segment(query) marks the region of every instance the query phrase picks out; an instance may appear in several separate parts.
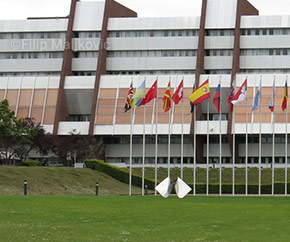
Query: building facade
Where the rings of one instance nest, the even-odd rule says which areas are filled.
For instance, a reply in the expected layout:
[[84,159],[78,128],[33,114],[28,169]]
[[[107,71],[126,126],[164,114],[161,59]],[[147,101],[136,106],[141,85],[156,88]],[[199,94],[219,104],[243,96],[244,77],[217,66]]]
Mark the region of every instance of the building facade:
[[[133,149],[132,154],[134,164],[142,164],[144,156],[146,164],[167,164],[169,158],[171,164],[176,165],[182,163],[190,166],[195,163],[220,163],[220,155],[224,164],[243,163],[284,164],[288,159],[288,112],[280,109],[284,93],[285,82],[290,71],[290,16],[259,16],[258,10],[245,0],[203,0],[201,12],[201,16],[192,17],[152,18],[138,18],[135,12],[112,0],[101,2],[83,2],[72,0],[69,17],[56,18],[33,18],[25,20],[0,20],[0,100],[7,99],[18,117],[30,117],[41,123],[48,132],[58,135],[69,135],[73,132],[83,135],[102,136],[106,146],[106,156],[107,162],[128,164],[130,159],[130,140],[132,136]],[[124,113],[124,107],[131,81],[135,90],[146,79],[146,90],[158,79],[158,98],[146,105]],[[211,96],[208,115],[206,101],[196,107],[196,123],[191,112],[188,98],[193,89],[209,79]],[[162,99],[169,81],[171,81],[172,93],[184,79],[184,99],[168,113],[164,113]],[[235,107],[234,114],[230,112],[227,100],[232,84],[239,88],[246,79],[248,84],[248,99]],[[218,83],[221,83],[221,120],[212,102]],[[262,96],[258,111],[252,111],[255,95],[261,82]],[[274,114],[269,109],[273,83],[276,89]],[[196,155],[192,140],[196,140]],[[222,142],[220,154],[220,133]]]

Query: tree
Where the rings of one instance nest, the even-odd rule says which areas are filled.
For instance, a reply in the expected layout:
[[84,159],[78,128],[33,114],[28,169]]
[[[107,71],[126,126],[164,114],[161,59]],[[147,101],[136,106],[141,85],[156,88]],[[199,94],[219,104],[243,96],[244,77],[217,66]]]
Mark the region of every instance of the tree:
[[69,136],[58,136],[54,135],[50,137],[53,140],[51,141],[52,147],[52,152],[56,154],[62,161],[65,166],[69,166],[72,165],[71,162],[73,159],[76,163],[78,161],[82,161],[86,159],[94,158],[98,158],[100,159],[104,158],[104,150],[105,150],[102,139],[91,136],[85,136],[72,134]]
[[35,124],[33,120],[29,118],[23,119],[22,118],[18,119],[15,117],[15,113],[9,109],[9,104],[7,100],[0,101],[0,160],[2,160],[7,164],[11,164],[13,159],[18,158],[21,162],[25,160],[31,150],[36,149],[43,153],[44,149],[42,146],[43,142],[41,140],[45,137],[45,133],[44,129],[39,124]]

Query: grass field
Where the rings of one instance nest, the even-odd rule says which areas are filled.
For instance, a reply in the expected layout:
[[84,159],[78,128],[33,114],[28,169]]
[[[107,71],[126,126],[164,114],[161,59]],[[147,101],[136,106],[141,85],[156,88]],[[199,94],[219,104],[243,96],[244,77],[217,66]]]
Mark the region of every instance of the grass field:
[[266,241],[290,241],[290,230],[287,229],[290,222],[290,198],[285,197],[187,197],[182,200],[172,197],[168,199],[151,196],[144,197],[110,196],[97,197],[89,196],[0,196],[0,241],[22,242],[35,241],[73,242],[106,241],[158,242],[233,241],[251,241],[255,242]]

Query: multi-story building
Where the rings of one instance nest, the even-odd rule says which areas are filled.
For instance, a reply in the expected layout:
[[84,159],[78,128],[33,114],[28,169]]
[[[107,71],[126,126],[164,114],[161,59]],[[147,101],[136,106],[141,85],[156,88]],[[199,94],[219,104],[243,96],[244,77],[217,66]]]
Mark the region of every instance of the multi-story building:
[[[25,20],[0,20],[0,100],[7,99],[18,117],[30,117],[41,123],[48,132],[59,135],[68,135],[72,132],[88,135],[102,136],[106,145],[106,158],[108,162],[128,163],[130,154],[131,111],[124,113],[123,109],[131,82],[136,89],[145,78],[147,90],[158,77],[158,100],[134,110],[133,139],[133,163],[142,163],[143,151],[143,131],[146,136],[146,144],[145,163],[155,163],[156,137],[158,141],[158,164],[167,163],[167,159],[171,156],[171,163],[176,164],[182,162],[189,165],[194,162],[193,135],[195,130],[196,137],[196,163],[219,163],[219,135],[222,134],[222,163],[233,163],[233,158],[236,163],[272,163],[273,132],[274,134],[275,162],[284,163],[287,157],[287,135],[289,128],[286,123],[288,113],[280,109],[287,74],[290,70],[290,16],[259,16],[257,9],[245,0],[203,0],[201,16],[162,18],[138,18],[136,13],[112,0],[101,2],[91,2],[72,0],[69,17],[57,18],[29,18]],[[212,92],[207,123],[207,101],[197,107],[197,121],[194,123],[188,99],[195,85],[196,87],[208,78]],[[162,107],[163,103],[162,99],[169,80],[173,89],[179,85],[180,81],[184,79],[184,100],[174,108],[174,113],[164,113]],[[233,82],[239,88],[246,78],[248,82],[248,99],[235,107],[234,116],[229,110],[227,99]],[[216,88],[221,80],[221,122],[212,101]],[[252,113],[253,100],[260,81],[262,86],[262,96],[260,108]],[[275,98],[276,103],[274,114],[268,109],[274,80],[276,89]],[[168,146],[169,132],[171,145]]]

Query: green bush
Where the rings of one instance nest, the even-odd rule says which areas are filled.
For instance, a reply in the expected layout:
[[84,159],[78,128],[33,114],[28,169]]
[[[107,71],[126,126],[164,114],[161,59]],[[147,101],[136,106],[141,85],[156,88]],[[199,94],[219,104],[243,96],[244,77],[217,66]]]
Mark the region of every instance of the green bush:
[[[92,159],[94,160],[86,160],[85,163],[86,167],[97,171],[102,172],[108,175],[121,182],[128,184],[129,182],[129,173],[116,167],[110,165],[104,162],[105,161],[98,160]],[[132,173],[132,185],[142,187],[142,178],[141,176],[133,175]],[[148,187],[150,189],[154,190],[155,186],[155,182],[153,180],[145,178],[144,182]]]
[[42,166],[42,163],[40,161],[36,160],[27,160],[23,162],[22,161],[21,166],[35,167],[38,166]]

